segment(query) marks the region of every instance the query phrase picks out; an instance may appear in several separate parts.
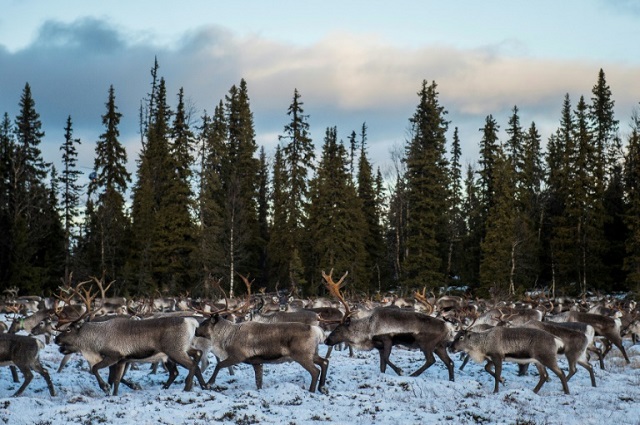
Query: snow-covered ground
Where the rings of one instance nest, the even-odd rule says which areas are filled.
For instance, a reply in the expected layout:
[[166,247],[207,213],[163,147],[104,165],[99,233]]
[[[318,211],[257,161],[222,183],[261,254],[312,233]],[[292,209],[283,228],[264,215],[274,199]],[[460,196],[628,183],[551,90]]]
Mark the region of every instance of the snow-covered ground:
[[[444,364],[439,361],[419,377],[398,376],[392,371],[380,374],[377,352],[359,352],[351,359],[346,351],[334,351],[331,356],[327,382],[328,393],[309,393],[306,389],[310,383],[310,375],[295,363],[264,365],[264,389],[255,389],[253,368],[239,364],[233,377],[226,371],[221,372],[213,390],[202,390],[197,384],[191,392],[182,391],[186,370],[180,369],[180,377],[169,390],[161,390],[161,384],[166,378],[165,373],[149,374],[149,364],[129,372],[128,377],[142,385],[143,389],[135,392],[121,384],[119,396],[105,396],[87,370],[85,361],[77,354],[61,373],[55,372],[62,357],[52,342],[41,354],[42,363],[50,370],[57,394],[54,398],[49,395],[44,379],[37,375],[21,397],[10,397],[20,386],[12,382],[8,368],[2,368],[0,379],[0,422],[10,424],[196,424],[226,423],[233,424],[315,424],[319,423],[346,424],[564,424],[640,424],[640,344],[632,347],[630,341],[624,341],[632,364],[627,366],[616,349],[605,360],[606,370],[602,370],[594,363],[598,388],[591,387],[588,374],[582,367],[569,382],[571,395],[565,395],[557,377],[551,373],[551,381],[546,383],[537,395],[531,391],[536,384],[535,368],[530,368],[530,376],[518,377],[516,364],[505,364],[503,375],[507,381],[498,394],[493,394],[493,379],[477,364],[469,363],[462,372],[457,369],[462,362],[457,355],[451,355],[456,364],[455,382],[449,382]],[[425,362],[420,352],[394,348],[391,359],[404,369],[407,375]],[[206,380],[213,371],[211,366],[203,373]],[[560,365],[566,370],[564,359]]]

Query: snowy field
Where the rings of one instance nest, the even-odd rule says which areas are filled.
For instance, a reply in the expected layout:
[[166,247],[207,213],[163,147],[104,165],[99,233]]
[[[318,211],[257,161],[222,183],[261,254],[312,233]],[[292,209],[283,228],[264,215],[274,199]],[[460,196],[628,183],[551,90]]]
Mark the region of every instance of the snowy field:
[[[351,359],[346,351],[334,351],[331,356],[327,382],[328,394],[310,393],[306,390],[310,383],[310,375],[295,363],[264,366],[264,389],[256,391],[252,367],[239,364],[234,377],[222,370],[213,390],[203,390],[195,384],[192,392],[182,391],[186,370],[181,368],[179,378],[169,390],[161,390],[161,384],[166,378],[165,372],[151,375],[147,364],[129,372],[128,377],[143,386],[142,390],[134,391],[121,384],[119,396],[105,396],[87,370],[86,362],[76,354],[61,373],[55,372],[62,357],[52,342],[41,354],[42,362],[50,371],[57,393],[56,397],[50,397],[43,378],[37,375],[21,397],[10,397],[20,386],[12,382],[8,368],[2,368],[0,379],[0,423],[13,424],[208,424],[217,423],[240,424],[444,424],[615,424],[640,424],[640,344],[632,347],[630,341],[624,340],[632,365],[626,365],[616,349],[606,357],[604,372],[594,363],[598,388],[591,387],[588,374],[582,367],[569,382],[571,395],[564,395],[558,378],[553,374],[537,395],[531,391],[537,384],[534,367],[526,377],[517,377],[517,365],[506,363],[503,372],[506,382],[498,394],[493,394],[493,379],[477,364],[469,363],[462,372],[458,371],[461,361],[457,355],[452,355],[456,365],[455,382],[448,382],[445,365],[439,361],[419,377],[398,376],[393,373],[380,374],[377,352],[359,352]],[[409,374],[424,363],[420,352],[394,348],[391,359]],[[207,380],[214,369],[210,366],[203,374]],[[564,358],[560,366],[567,370]]]

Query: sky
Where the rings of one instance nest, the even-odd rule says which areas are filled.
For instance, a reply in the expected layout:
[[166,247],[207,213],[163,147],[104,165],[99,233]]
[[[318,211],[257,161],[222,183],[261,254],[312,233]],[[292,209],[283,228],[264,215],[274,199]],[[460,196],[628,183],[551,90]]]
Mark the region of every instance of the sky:
[[114,85],[117,106],[122,115],[120,141],[126,146],[132,174],[141,147],[138,120],[139,105],[150,90],[150,70],[157,57],[160,75],[166,79],[170,105],[176,107],[178,90],[182,87],[196,126],[205,110],[210,114],[232,86],[246,79],[255,124],[256,140],[271,157],[288,121],[287,109],[298,89],[316,149],[321,149],[326,128],[336,126],[339,138],[346,141],[352,131],[359,132],[364,122],[367,126],[367,149],[371,161],[385,173],[392,172],[391,152],[400,152],[409,135],[409,119],[415,111],[422,82],[437,82],[440,104],[447,110],[451,133],[458,126],[462,144],[463,166],[477,161],[481,127],[489,113],[499,122],[503,141],[511,110],[517,105],[522,125],[527,128],[534,120],[545,142],[557,127],[564,94],[569,94],[574,106],[583,94],[588,101],[600,69],[604,70],[613,95],[622,137],[627,133],[631,115],[640,100],[640,0],[542,0],[518,3],[510,0],[464,1],[365,0],[259,1],[184,0],[171,2],[116,0],[101,2],[81,0],[3,0],[0,18],[0,111],[14,120],[25,83],[29,83],[46,135],[41,147],[46,161],[59,163],[66,119],[71,115],[75,137],[82,139],[78,166],[90,172],[102,123],[109,86]]

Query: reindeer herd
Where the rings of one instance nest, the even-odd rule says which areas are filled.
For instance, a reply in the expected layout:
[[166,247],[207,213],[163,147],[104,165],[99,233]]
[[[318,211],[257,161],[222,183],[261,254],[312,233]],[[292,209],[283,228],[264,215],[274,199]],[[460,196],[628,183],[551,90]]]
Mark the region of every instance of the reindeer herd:
[[[396,297],[378,302],[346,299],[342,292],[348,272],[335,283],[331,274],[321,273],[332,299],[302,300],[287,296],[252,294],[249,278],[241,276],[247,288],[247,297],[216,301],[186,300],[167,302],[134,303],[123,298],[106,298],[107,286],[102,278],[63,286],[52,301],[9,294],[2,307],[5,317],[13,318],[9,327],[0,336],[0,365],[10,366],[13,380],[19,383],[18,368],[25,378],[14,396],[21,395],[33,378],[33,370],[44,378],[51,396],[56,392],[50,376],[38,357],[45,343],[34,336],[43,335],[47,344],[53,338],[64,357],[59,369],[63,368],[71,355],[77,352],[84,357],[100,388],[107,394],[118,395],[120,382],[136,390],[141,387],[125,378],[130,365],[136,363],[163,365],[169,374],[162,388],[169,388],[179,374],[178,366],[188,370],[183,390],[192,390],[194,377],[202,389],[212,388],[222,368],[233,374],[236,364],[250,364],[254,370],[256,387],[262,389],[264,364],[295,362],[307,371],[311,379],[308,390],[325,392],[331,351],[334,346],[345,346],[351,350],[378,350],[381,374],[389,367],[400,376],[404,371],[390,360],[393,346],[422,351],[426,362],[410,374],[417,378],[440,359],[447,368],[449,381],[454,381],[454,363],[449,353],[463,354],[462,370],[469,359],[481,364],[494,379],[494,392],[498,392],[502,378],[503,362],[518,362],[520,374],[525,374],[530,363],[538,369],[539,381],[533,390],[536,394],[549,378],[548,369],[559,378],[564,394],[570,394],[568,382],[580,366],[588,372],[592,387],[597,385],[591,360],[595,359],[604,370],[604,358],[614,346],[630,364],[622,339],[628,335],[634,343],[640,332],[640,311],[632,301],[551,299],[541,297],[518,302],[499,302],[417,292],[409,299]],[[216,366],[206,382],[202,373],[207,368],[210,355],[216,358]],[[568,366],[567,374],[558,365],[558,356],[565,356]],[[324,357],[318,353],[322,343],[329,347]],[[108,368],[106,382],[100,373]]]

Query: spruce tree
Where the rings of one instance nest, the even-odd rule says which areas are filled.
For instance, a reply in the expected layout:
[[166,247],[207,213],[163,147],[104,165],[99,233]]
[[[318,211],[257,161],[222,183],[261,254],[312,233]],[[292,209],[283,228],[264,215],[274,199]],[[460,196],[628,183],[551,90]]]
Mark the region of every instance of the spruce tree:
[[541,277],[542,269],[542,235],[546,198],[542,191],[542,187],[544,179],[544,168],[542,162],[541,137],[534,122],[532,122],[523,139],[523,163],[521,176],[519,180],[519,194],[520,204],[523,209],[523,218],[527,224],[529,235],[526,248],[527,258],[525,265],[529,284],[537,284]]
[[224,225],[227,269],[230,282],[230,295],[233,295],[236,271],[256,275],[258,271],[258,263],[262,247],[260,240],[257,211],[257,200],[259,160],[253,156],[257,150],[253,120],[246,81],[242,78],[239,86],[232,86],[225,98],[225,108],[227,128],[227,156],[222,169],[222,181],[225,192],[224,204]]
[[40,293],[45,272],[43,260],[46,255],[42,250],[45,246],[44,241],[49,234],[52,214],[48,190],[45,183],[50,165],[44,162],[39,145],[45,134],[42,128],[40,117],[35,108],[35,102],[32,96],[30,85],[26,83],[19,104],[19,114],[15,120],[14,130],[16,145],[13,161],[13,170],[9,184],[10,197],[9,219],[11,223],[9,237],[12,241],[9,286],[14,286],[33,294]]
[[171,138],[169,145],[170,162],[173,166],[161,204],[164,209],[164,234],[166,251],[171,260],[168,266],[168,273],[171,277],[171,285],[174,289],[174,293],[185,293],[193,290],[195,273],[192,267],[192,257],[196,247],[195,228],[192,219],[193,204],[191,186],[193,159],[192,153],[195,142],[195,137],[191,131],[184,101],[184,92],[181,87],[178,94],[178,103],[170,132]]
[[64,141],[60,149],[63,152],[62,157],[63,170],[60,178],[60,182],[62,186],[62,212],[64,231],[64,239],[63,241],[65,249],[64,271],[64,278],[65,282],[69,282],[69,275],[71,271],[71,249],[76,237],[74,230],[76,226],[75,221],[79,214],[78,207],[79,207],[81,186],[78,182],[79,175],[82,174],[77,168],[77,150],[75,145],[80,145],[80,139],[73,137],[72,119],[70,115],[67,119],[65,128]]
[[114,86],[109,86],[105,112],[101,117],[104,130],[96,143],[92,179],[89,184],[87,206],[85,216],[85,231],[82,243],[82,256],[86,274],[97,276],[104,274],[106,280],[119,282],[114,289],[132,289],[125,287],[125,263],[129,254],[130,240],[129,232],[130,226],[129,219],[126,214],[125,194],[132,177],[126,168],[127,162],[126,150],[120,141],[119,125],[122,115],[116,107]]
[[154,97],[150,102],[153,106],[154,114],[151,118],[146,137],[146,142],[142,149],[138,163],[137,180],[133,190],[132,216],[133,248],[130,265],[131,277],[139,292],[149,294],[157,290],[170,291],[177,289],[170,273],[171,267],[171,247],[168,243],[170,230],[164,198],[173,177],[175,164],[170,155],[169,146],[171,111],[167,103],[165,79],[161,77]]
[[269,237],[270,239],[269,230],[269,170],[264,145],[260,149],[259,159],[260,163],[258,176],[259,180],[258,193],[258,221],[261,250],[259,260],[259,273],[257,283],[260,287],[266,287],[269,280],[269,272],[268,268],[269,262],[268,253]]
[[552,292],[555,293],[556,288],[566,290],[566,284],[578,281],[574,271],[578,260],[574,251],[576,238],[572,224],[567,212],[569,206],[571,193],[570,188],[574,180],[575,122],[569,95],[565,94],[561,113],[560,126],[550,138],[547,144],[547,189],[548,195],[546,228],[545,232],[549,238],[547,251],[551,254],[550,262],[552,286]]
[[481,222],[482,235],[484,235],[484,228],[488,213],[495,202],[495,197],[494,178],[496,157],[499,144],[498,137],[499,125],[492,115],[488,115],[485,120],[485,126],[478,130],[482,132],[482,138],[480,142],[480,151],[479,168],[477,172],[479,176],[478,183],[480,190],[479,196],[482,207]]
[[574,221],[570,224],[575,228],[578,244],[578,252],[577,273],[581,287],[581,292],[585,294],[588,286],[596,287],[600,285],[602,274],[602,255],[605,251],[604,230],[604,224],[603,185],[598,180],[598,170],[602,169],[601,158],[597,151],[597,144],[593,143],[592,131],[588,118],[588,106],[582,96],[575,112],[576,121],[574,138],[575,142],[574,160],[572,166],[574,173],[570,188],[571,192],[568,203],[567,214]]
[[611,89],[607,83],[604,71],[600,68],[597,81],[592,90],[592,94],[591,103],[588,107],[588,119],[593,130],[593,135],[597,158],[595,165],[597,167],[594,171],[596,180],[603,187],[603,183],[611,177],[613,167],[618,164],[622,156],[621,145],[621,141],[618,135],[618,127],[619,121],[615,119],[614,109],[615,103],[612,97]]
[[603,279],[604,289],[612,289],[610,285],[615,284],[619,285],[624,281],[624,277],[620,272],[624,255],[624,246],[626,235],[625,226],[622,219],[624,212],[624,194],[622,180],[622,151],[621,142],[618,132],[619,121],[615,119],[614,110],[615,103],[612,98],[611,90],[606,81],[604,70],[600,69],[597,82],[592,91],[592,96],[588,114],[593,131],[594,144],[597,150],[595,179],[599,181],[596,187],[599,196],[603,199],[604,219],[603,263],[606,268],[598,279]]
[[494,190],[493,197],[494,201],[488,211],[484,238],[481,244],[482,253],[480,267],[480,277],[482,292],[485,296],[489,294],[503,300],[506,295],[515,295],[515,275],[518,265],[518,258],[522,241],[516,232],[518,215],[515,205],[515,172],[511,161],[505,154],[499,146],[493,158],[493,177],[492,186]]
[[[287,222],[285,231],[288,239],[287,244],[292,260],[301,255],[304,232],[303,221],[308,202],[308,172],[314,170],[314,146],[309,133],[308,115],[304,114],[303,104],[300,93],[295,88],[292,102],[288,109],[287,114],[290,118],[290,122],[284,127],[284,134],[279,136],[279,140],[282,145],[282,155],[286,181],[283,187],[286,194],[284,199]],[[286,272],[287,276],[278,276],[279,281],[288,278],[293,282],[297,281],[304,286],[304,269],[293,275],[291,264],[287,264],[278,267]]]
[[215,108],[213,117],[204,116],[200,135],[201,145],[201,157],[199,207],[200,228],[199,233],[199,252],[198,256],[202,274],[200,280],[207,283],[209,276],[225,276],[227,268],[223,238],[223,206],[224,192],[222,182],[222,164],[226,159],[226,148],[225,144],[227,132],[222,101]]
[[288,270],[291,254],[289,250],[290,242],[290,235],[288,225],[286,203],[287,192],[286,189],[286,171],[281,147],[277,145],[273,162],[271,200],[272,207],[271,214],[272,215],[268,248],[270,269],[270,276],[271,284],[279,287],[282,279],[283,283],[288,281]]
[[322,285],[318,270],[327,270],[334,269],[341,274],[348,270],[350,277],[350,290],[367,292],[369,283],[362,280],[365,255],[365,248],[362,236],[366,228],[365,218],[362,212],[362,205],[358,197],[350,175],[348,154],[343,144],[337,141],[337,129],[333,127],[326,130],[321,160],[318,165],[316,174],[310,183],[310,201],[307,226],[308,231],[307,246],[308,250],[307,269],[308,284],[303,288],[305,294],[315,295]]
[[380,269],[384,267],[383,261],[384,257],[384,251],[383,234],[379,212],[379,207],[380,200],[377,194],[371,164],[367,157],[366,144],[366,123],[363,123],[360,135],[360,156],[358,164],[357,179],[358,198],[360,199],[362,206],[366,224],[366,228],[363,237],[366,253],[366,257],[363,270],[362,281],[368,283],[371,289],[379,288],[381,285],[379,278]]
[[470,163],[466,170],[464,185],[465,191],[462,210],[465,222],[466,232],[463,237],[462,241],[463,249],[462,264],[460,273],[462,282],[472,289],[477,288],[480,281],[479,275],[480,271],[481,241],[484,233],[482,212],[481,191],[478,182],[476,178],[477,172]]
[[460,161],[462,152],[459,138],[458,127],[454,129],[451,151],[451,158],[449,170],[450,188],[448,203],[447,254],[447,262],[445,276],[447,285],[453,282],[454,277],[460,278],[462,238],[465,231],[465,226],[462,211],[463,194],[461,165]]
[[624,167],[624,184],[627,201],[627,208],[624,217],[624,221],[628,230],[628,235],[625,246],[626,252],[624,259],[624,269],[627,273],[626,282],[636,293],[640,292],[640,117],[637,110],[633,112],[631,127],[631,132],[628,138]]
[[[12,124],[10,120],[9,115],[5,113],[0,124],[0,233],[3,235],[10,235],[11,229],[11,172],[16,148]],[[12,244],[12,239],[8,237],[4,237],[0,239],[0,290],[6,289],[5,286],[9,279],[10,275]]]
[[444,261],[446,249],[446,231],[448,188],[448,162],[445,156],[446,132],[449,124],[445,117],[447,112],[439,103],[436,83],[423,81],[421,90],[418,94],[420,100],[414,115],[410,120],[411,126],[411,137],[406,148],[408,202],[407,229],[407,255],[404,261],[404,282],[407,287],[438,286],[444,284]]

